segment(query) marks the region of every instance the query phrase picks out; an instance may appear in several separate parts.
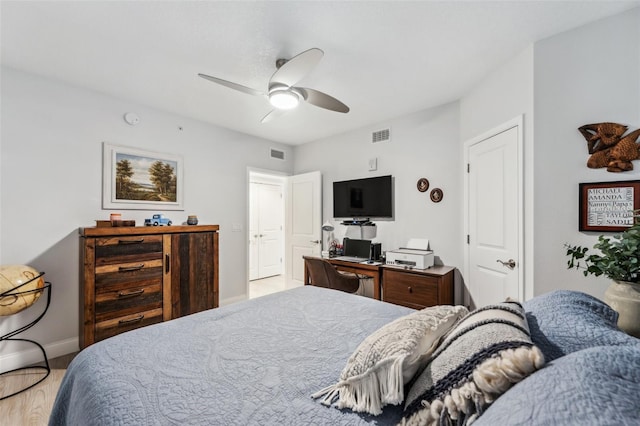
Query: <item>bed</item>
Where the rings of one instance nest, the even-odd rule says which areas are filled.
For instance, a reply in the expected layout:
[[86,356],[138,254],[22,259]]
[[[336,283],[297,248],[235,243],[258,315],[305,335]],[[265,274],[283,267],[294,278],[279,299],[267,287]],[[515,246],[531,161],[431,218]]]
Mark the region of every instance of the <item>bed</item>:
[[326,407],[310,397],[313,393],[336,380],[350,355],[362,340],[379,327],[414,310],[339,291],[310,286],[304,286],[128,332],[89,346],[72,361],[63,380],[50,419],[50,425],[257,425],[278,424],[283,425],[394,424],[402,417],[401,406],[390,407],[379,417]]
[[[640,341],[616,328],[618,314],[603,302],[584,293],[563,290],[540,295],[522,304],[510,300],[468,312],[461,306],[438,306],[419,311],[331,289],[305,286],[124,333],[87,347],[72,361],[63,380],[50,417],[50,425],[392,425],[405,420],[406,424],[541,425],[636,425],[640,414],[637,397],[640,393]],[[421,355],[433,343],[427,358],[402,358],[402,373],[422,359],[424,363],[397,387],[404,390],[395,402],[357,412],[357,402],[351,401],[342,375],[361,360],[357,354],[370,353],[392,360],[392,348],[410,341],[409,335],[421,336],[410,350]],[[488,377],[497,378],[488,394],[481,387],[485,366],[491,366]],[[454,395],[472,387],[465,400]],[[361,385],[374,375],[362,374],[359,379]],[[376,375],[385,369],[368,369]],[[389,374],[386,380],[386,385],[395,380]]]

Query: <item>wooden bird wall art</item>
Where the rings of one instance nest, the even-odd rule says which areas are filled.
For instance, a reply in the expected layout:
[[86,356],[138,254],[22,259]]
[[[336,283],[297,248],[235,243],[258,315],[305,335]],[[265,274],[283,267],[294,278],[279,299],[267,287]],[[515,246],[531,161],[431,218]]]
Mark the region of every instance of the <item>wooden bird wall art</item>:
[[628,130],[628,126],[620,124],[608,122],[583,125],[578,129],[587,141],[589,154],[591,154],[587,162],[587,167],[592,168],[602,168],[606,167],[608,172],[620,172],[633,170],[634,167],[632,161],[640,158],[640,145],[637,141],[640,136],[640,128],[625,135],[623,134]]

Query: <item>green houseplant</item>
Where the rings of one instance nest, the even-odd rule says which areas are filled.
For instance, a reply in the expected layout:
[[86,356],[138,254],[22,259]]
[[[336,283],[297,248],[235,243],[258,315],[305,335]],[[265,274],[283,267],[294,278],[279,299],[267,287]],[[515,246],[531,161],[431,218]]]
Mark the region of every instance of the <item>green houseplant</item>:
[[605,292],[604,299],[611,307],[619,313],[618,326],[625,331],[640,338],[640,211],[634,211],[634,224],[618,235],[611,237],[601,235],[593,248],[600,251],[593,254],[587,247],[566,245],[567,250],[566,254],[570,257],[567,263],[569,269],[583,269],[584,276],[593,275],[598,276],[602,275],[611,279],[612,283]]

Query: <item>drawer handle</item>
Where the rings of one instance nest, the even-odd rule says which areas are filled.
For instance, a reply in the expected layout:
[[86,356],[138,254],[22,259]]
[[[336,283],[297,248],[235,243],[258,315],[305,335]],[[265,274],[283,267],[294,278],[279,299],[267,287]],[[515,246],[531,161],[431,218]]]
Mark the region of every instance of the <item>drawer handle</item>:
[[119,298],[127,298],[137,296],[143,294],[145,290],[143,289],[138,289],[140,290],[132,291],[127,293],[123,292],[119,292],[118,295]]
[[131,319],[125,319],[119,320],[119,323],[120,325],[124,325],[128,324],[142,321],[144,319],[144,315],[143,314]]
[[141,270],[146,265],[143,263],[136,266],[126,267],[119,267],[119,272],[127,272]]
[[411,286],[408,287],[408,292],[411,293],[413,292],[413,290]]
[[142,239],[132,240],[120,240],[119,239],[118,244],[137,244],[142,243],[144,242],[144,238],[140,238]]

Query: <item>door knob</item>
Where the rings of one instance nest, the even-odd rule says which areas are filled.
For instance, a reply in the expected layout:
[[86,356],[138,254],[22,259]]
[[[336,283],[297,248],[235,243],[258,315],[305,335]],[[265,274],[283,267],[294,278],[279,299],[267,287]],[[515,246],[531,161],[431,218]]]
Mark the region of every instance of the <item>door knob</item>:
[[311,240],[310,242],[315,244],[319,244],[321,242],[318,240]]
[[502,264],[504,266],[508,267],[508,268],[513,270],[516,266],[516,264],[515,260],[511,259],[509,259],[509,260],[505,262],[506,261],[497,260],[497,262]]

